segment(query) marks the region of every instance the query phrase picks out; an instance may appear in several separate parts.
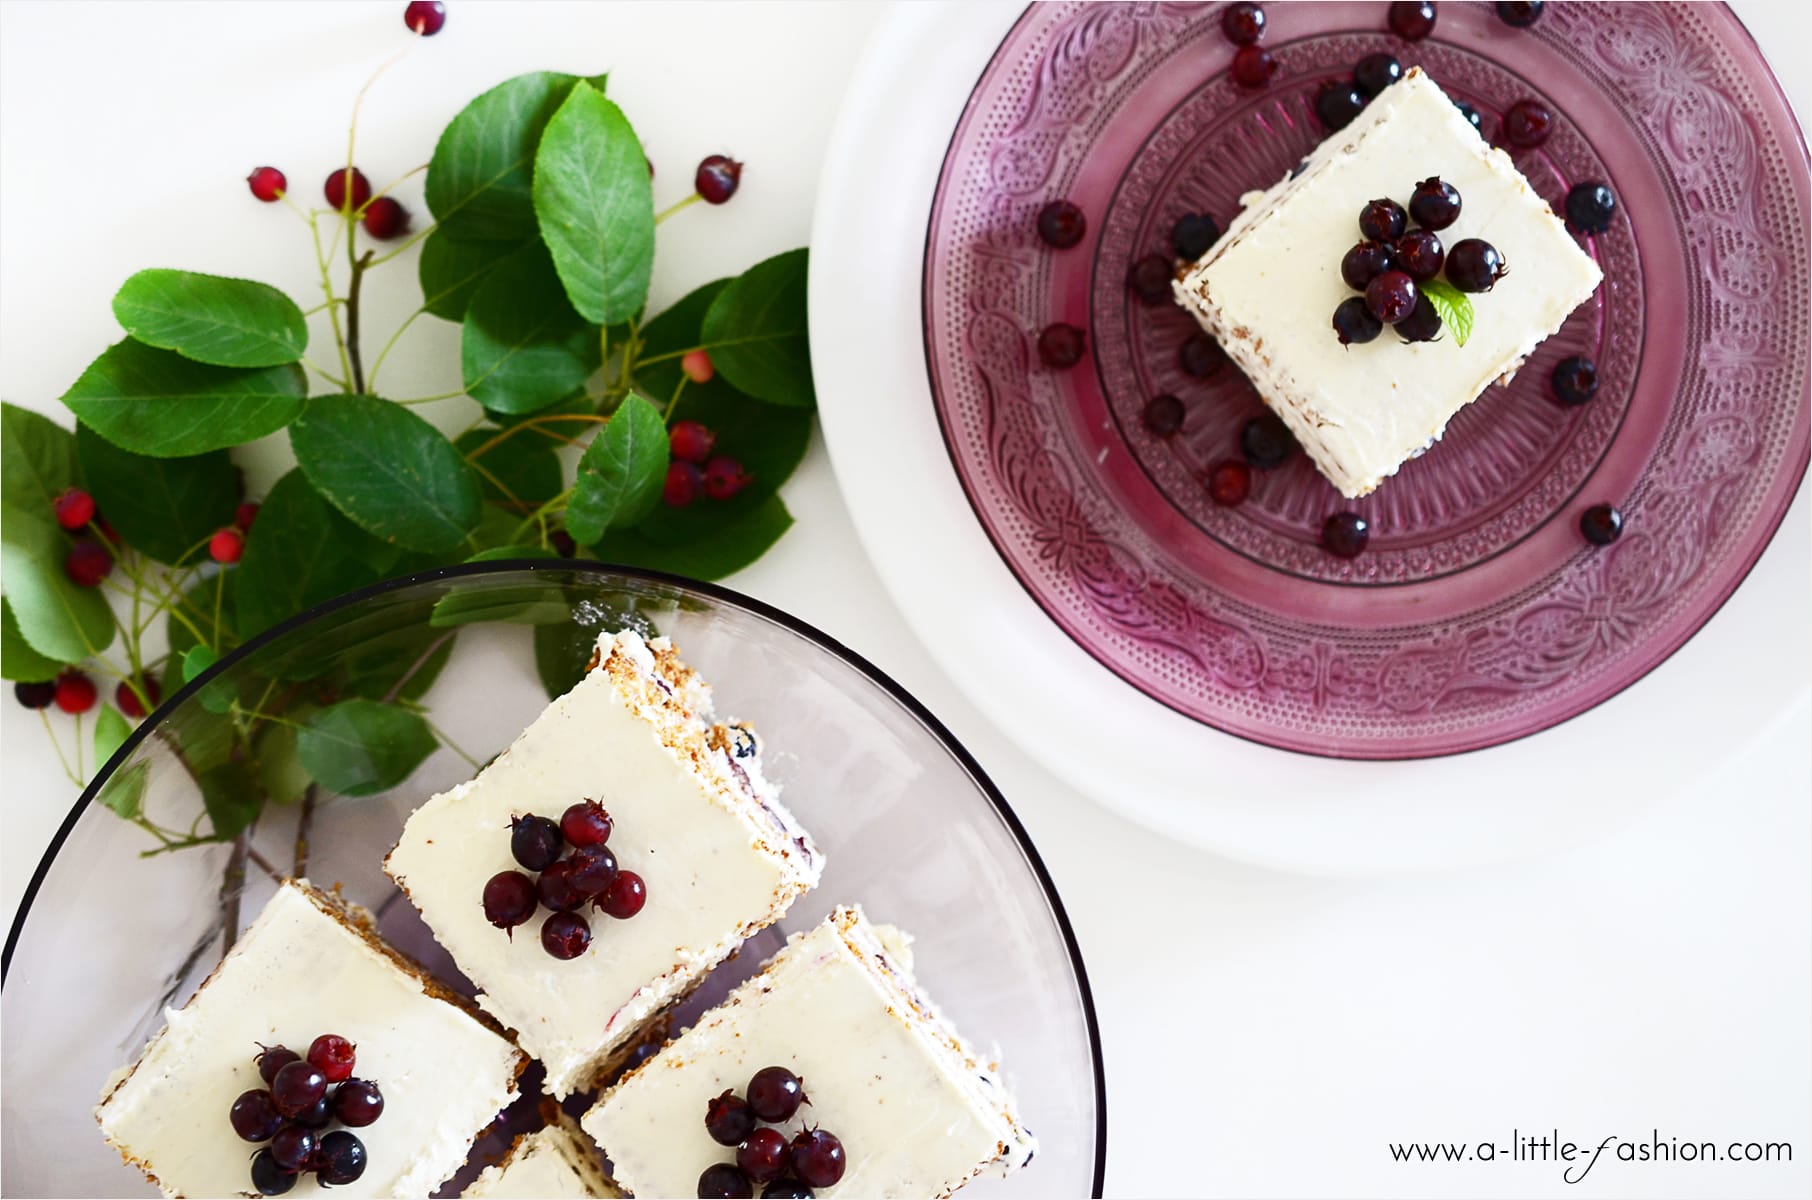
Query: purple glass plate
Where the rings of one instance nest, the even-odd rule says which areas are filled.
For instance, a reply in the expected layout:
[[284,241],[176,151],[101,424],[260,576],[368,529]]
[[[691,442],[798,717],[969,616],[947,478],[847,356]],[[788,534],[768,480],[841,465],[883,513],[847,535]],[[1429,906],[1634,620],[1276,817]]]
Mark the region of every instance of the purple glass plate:
[[[1602,702],[1653,669],[1703,625],[1742,580],[1779,524],[1808,465],[1808,171],[1805,141],[1752,39],[1724,6],[1550,3],[1531,30],[1502,25],[1490,4],[1442,4],[1433,39],[1408,45],[1385,31],[1385,3],[1272,5],[1265,43],[1280,64],[1272,87],[1254,92],[1232,85],[1218,5],[1034,4],[1010,32],[976,86],[947,154],[930,218],[924,276],[926,357],[945,441],[971,503],[997,549],[1032,596],[1093,657],[1156,700],[1209,725],[1281,748],[1340,757],[1413,758],[1483,748],[1546,728]],[[1241,193],[1271,185],[1326,135],[1312,109],[1316,86],[1385,49],[1482,111],[1487,138],[1510,103],[1539,97],[1558,117],[1551,140],[1516,164],[1556,209],[1571,182],[1606,179],[1621,203],[1613,228],[1590,242],[1606,282],[1503,390],[1461,412],[1441,442],[1360,503],[1344,502],[1299,454],[1276,471],[1255,471],[1251,497],[1237,508],[1216,507],[1201,481],[1209,466],[1238,454],[1238,431],[1263,405],[1233,367],[1197,380],[1177,363],[1194,322],[1174,305],[1141,305],[1124,284],[1134,259],[1168,249],[1171,224],[1186,211],[1231,219]],[[1558,359],[1583,352],[1598,361],[1602,387],[1591,404],[1567,410],[1551,399],[1547,379]],[[1351,506],[1372,522],[1371,548],[1354,561],[1326,555],[1316,537],[1326,514]],[[1034,214],[1057,197],[1080,204],[1090,225],[1080,245],[1054,252],[1036,238]],[[1034,340],[1054,320],[1085,328],[1091,354],[1067,372],[1041,367]],[[1578,513],[1603,501],[1622,509],[1626,532],[1613,546],[1594,550],[1578,534]],[[1183,431],[1158,438],[1140,420],[1147,400],[1167,392],[1185,401]]]

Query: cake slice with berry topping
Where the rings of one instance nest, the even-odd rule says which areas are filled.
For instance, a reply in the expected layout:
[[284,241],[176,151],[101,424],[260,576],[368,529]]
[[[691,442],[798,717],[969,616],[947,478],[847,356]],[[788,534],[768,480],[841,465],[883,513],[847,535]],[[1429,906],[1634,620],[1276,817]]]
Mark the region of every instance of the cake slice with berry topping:
[[411,815],[385,866],[480,993],[478,1004],[515,1032],[523,1048],[546,1064],[548,1093],[558,1098],[588,1088],[650,1035],[662,1014],[751,935],[773,923],[821,877],[822,857],[761,772],[760,743],[749,727],[715,722],[711,689],[666,642],[627,632],[602,634],[590,670],[473,779],[432,798]]
[[1451,419],[1495,382],[1508,382],[1526,357],[1594,293],[1603,274],[1505,152],[1491,147],[1444,92],[1414,66],[1275,186],[1251,197],[1223,236],[1173,284],[1175,297],[1222,346],[1332,484],[1347,498],[1362,497],[1441,437]]
[[488,1167],[459,1194],[467,1200],[480,1197],[491,1199],[520,1198],[524,1200],[577,1200],[581,1198],[615,1198],[623,1195],[603,1169],[590,1138],[550,1100],[542,1100],[543,1128],[519,1136],[501,1162]]
[[1036,1145],[998,1071],[963,1038],[914,980],[907,937],[890,927],[869,922],[858,907],[839,907],[825,921],[793,937],[764,967],[688,1030],[620,1079],[580,1120],[611,1161],[616,1181],[638,1195],[757,1195],[781,1195],[947,1197],[979,1174],[1008,1174],[1031,1162]]
[[511,1100],[526,1059],[494,1025],[378,939],[363,912],[298,880],[283,884],[185,1007],[165,1013],[165,1025],[135,1062],[109,1081],[95,1115],[107,1140],[169,1196],[302,1195],[327,1187],[345,1196],[418,1196],[430,1193],[464,1164],[473,1141]]

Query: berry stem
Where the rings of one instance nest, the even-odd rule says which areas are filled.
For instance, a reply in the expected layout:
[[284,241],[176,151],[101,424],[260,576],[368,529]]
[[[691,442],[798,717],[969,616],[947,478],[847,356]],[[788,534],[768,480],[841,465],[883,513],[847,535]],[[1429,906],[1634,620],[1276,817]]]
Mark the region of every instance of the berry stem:
[[670,425],[680,398],[689,380],[685,373],[681,372],[671,397],[665,408],[663,416],[664,422]]
[[297,829],[295,835],[293,857],[293,878],[306,878],[309,862],[310,836],[317,795],[317,785],[311,781],[304,790],[299,809]]
[[542,505],[519,525],[512,536],[512,542],[519,541],[531,527],[544,524],[545,517],[553,512],[563,510],[572,493],[573,488],[569,487]]
[[480,770],[483,764],[467,752],[449,737],[444,731],[423,715],[422,719],[432,734],[444,745],[465,761],[475,771]]
[[211,641],[207,643],[212,651],[218,655],[220,648],[220,634],[223,603],[225,570],[215,572],[216,583],[212,633],[213,637]]
[[332,305],[345,304],[344,300],[337,299],[324,302],[309,309],[303,311],[302,315],[305,317],[310,316],[323,311]]
[[673,215],[702,200],[701,194],[696,191],[655,215],[654,222],[657,226]]
[[60,764],[66,775],[79,790],[85,783],[71,767],[64,753],[59,740],[49,720],[47,709],[39,709],[39,715],[44,725],[46,733],[57,755]]
[[[247,848],[247,858],[265,872],[274,882],[281,884],[285,878],[265,856],[248,843]],[[299,878],[305,876],[305,863],[299,862],[294,877]]]
[[[389,353],[396,345],[404,333],[417,318],[427,311],[425,308],[418,308],[401,323],[381,350],[374,363],[370,375],[369,383],[374,392],[381,368]],[[374,266],[383,260],[373,260],[370,265]]]
[[370,265],[374,267],[381,265],[395,258],[434,232],[438,222],[414,232],[391,250],[373,259]]
[[230,951],[237,937],[240,912],[240,897],[244,886],[246,857],[249,846],[249,828],[236,836],[222,879],[220,896],[223,925],[223,954]]
[[437,395],[392,401],[392,403],[407,406],[431,403],[461,397],[469,393],[463,389]]
[[551,414],[531,418],[502,430],[478,446],[466,456],[468,463],[482,456],[522,430],[531,429],[568,444],[576,444],[577,439],[565,438],[541,429],[541,425],[551,422],[570,421],[601,425],[607,423],[608,418],[595,414]]
[[318,217],[311,212],[309,219],[323,293],[325,298],[341,366],[341,377],[336,380],[324,372],[320,372],[344,391],[351,392],[352,370],[339,317],[339,307],[335,302],[335,296],[327,256],[321,245]]

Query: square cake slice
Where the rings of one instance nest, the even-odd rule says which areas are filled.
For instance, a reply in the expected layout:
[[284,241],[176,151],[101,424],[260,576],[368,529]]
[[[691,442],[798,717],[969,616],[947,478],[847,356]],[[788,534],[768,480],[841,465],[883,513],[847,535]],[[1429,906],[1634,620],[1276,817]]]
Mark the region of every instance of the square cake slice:
[[[385,866],[480,993],[479,1004],[516,1033],[521,1046],[547,1066],[546,1089],[556,1098],[586,1089],[630,1050],[652,1022],[751,935],[775,921],[821,877],[822,857],[762,775],[759,743],[749,727],[713,724],[711,690],[665,641],[627,632],[601,635],[591,670],[473,779],[429,800],[411,815]],[[481,898],[489,878],[521,867],[512,855],[512,819],[532,814],[558,821],[569,806],[588,800],[601,803],[613,822],[607,843],[619,868],[642,877],[647,902],[630,920],[585,911],[593,936],[576,958],[556,959],[542,945],[543,910],[509,933],[488,923]]]
[[603,1170],[589,1137],[551,1101],[543,1100],[545,1127],[517,1138],[503,1161],[487,1168],[460,1195],[468,1200],[481,1197],[493,1200],[577,1200],[581,1198],[615,1198],[623,1195]]
[[[1415,67],[1380,93],[1349,126],[1320,144],[1298,173],[1251,199],[1220,240],[1173,285],[1176,298],[1223,347],[1333,485],[1349,499],[1365,495],[1442,435],[1450,419],[1495,381],[1507,383],[1524,359],[1591,295],[1602,278],[1600,269],[1502,151],[1489,146],[1436,84]],[[1341,277],[1341,258],[1359,239],[1358,214],[1371,199],[1389,198],[1406,207],[1417,182],[1436,176],[1457,188],[1462,201],[1458,220],[1437,234],[1448,251],[1463,239],[1481,238],[1500,251],[1510,271],[1488,292],[1470,296],[1476,318],[1464,347],[1450,328],[1437,341],[1403,344],[1388,325],[1374,341],[1343,347],[1330,324],[1336,306],[1355,294]]]
[[794,936],[765,966],[690,1029],[624,1076],[581,1120],[611,1161],[617,1181],[637,1195],[695,1195],[705,1169],[734,1160],[734,1150],[714,1142],[703,1124],[707,1104],[728,1089],[744,1097],[752,1075],[769,1066],[783,1067],[800,1077],[808,1103],[778,1129],[788,1139],[810,1124],[838,1137],[847,1163],[841,1180],[814,1193],[827,1196],[944,1197],[984,1171],[1006,1174],[1030,1162],[1036,1146],[997,1070],[965,1041],[914,981],[905,938],[897,930],[868,922],[860,908],[842,906],[821,924]]
[[[239,1138],[228,1116],[240,1094],[265,1087],[256,1059],[261,1047],[286,1046],[302,1055],[319,1034],[338,1034],[355,1044],[355,1077],[377,1083],[385,1102],[378,1120],[355,1131],[368,1153],[364,1173],[353,1183],[332,1189],[335,1196],[425,1196],[462,1167],[474,1139],[511,1100],[526,1059],[501,1033],[377,938],[360,913],[300,881],[285,882],[184,1008],[166,1013],[166,1023],[136,1062],[111,1079],[95,1114],[108,1141],[169,1195],[197,1197],[255,1195],[248,1163],[258,1147]],[[291,1195],[313,1194],[320,1188],[313,1174],[302,1174]]]

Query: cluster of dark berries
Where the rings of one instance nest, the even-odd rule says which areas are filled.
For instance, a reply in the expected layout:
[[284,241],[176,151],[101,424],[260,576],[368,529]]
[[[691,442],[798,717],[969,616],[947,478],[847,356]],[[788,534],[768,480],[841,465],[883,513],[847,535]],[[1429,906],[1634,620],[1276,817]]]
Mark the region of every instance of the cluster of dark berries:
[[800,1077],[784,1067],[770,1066],[757,1071],[746,1086],[746,1099],[729,1089],[707,1103],[705,1129],[717,1144],[736,1147],[736,1163],[714,1163],[699,1176],[698,1197],[753,1198],[755,1184],[763,1184],[763,1199],[813,1197],[813,1188],[831,1188],[843,1178],[847,1163],[841,1142],[835,1135],[818,1128],[804,1128],[789,1140],[777,1130],[758,1123],[781,1124],[791,1119],[802,1104],[808,1103]]
[[[533,880],[521,871],[507,870],[494,875],[484,886],[482,901],[486,919],[496,927],[510,932],[531,919],[543,904],[552,912],[541,928],[540,942],[548,954],[563,961],[578,957],[591,944],[591,926],[576,910],[588,903],[612,917],[626,920],[638,914],[646,902],[646,884],[636,872],[621,870],[606,844],[614,828],[607,810],[593,800],[583,800],[568,807],[559,822],[529,813],[512,819],[511,851],[518,864],[539,876]],[[568,844],[574,848],[570,856],[561,858]]]
[[[399,201],[388,195],[373,197],[373,189],[366,176],[357,167],[349,166],[332,172],[325,180],[323,194],[333,210],[360,220],[370,236],[382,240],[394,239],[409,232],[411,215]],[[247,176],[248,186],[256,199],[269,203],[282,199],[287,194],[287,178],[279,168],[260,165]]]
[[344,1037],[326,1033],[313,1040],[305,1058],[282,1046],[262,1047],[255,1060],[267,1088],[247,1090],[233,1102],[229,1115],[234,1131],[247,1142],[269,1143],[252,1157],[251,1180],[260,1195],[275,1196],[291,1191],[301,1173],[313,1172],[322,1186],[348,1185],[360,1178],[367,1164],[367,1150],[358,1136],[344,1129],[325,1131],[333,1121],[350,1128],[363,1128],[375,1122],[383,1112],[384,1100],[376,1082],[352,1077],[356,1048]]
[[1255,3],[1242,2],[1232,4],[1223,12],[1221,26],[1224,36],[1237,47],[1229,71],[1231,77],[1240,87],[1257,88],[1267,86],[1277,70],[1277,64],[1273,56],[1261,44],[1266,28],[1266,17],[1262,7]]
[[1221,230],[1214,218],[1208,214],[1186,213],[1173,224],[1171,232],[1171,257],[1160,253],[1149,254],[1135,261],[1129,269],[1127,278],[1128,288],[1146,305],[1162,304],[1172,299],[1171,283],[1177,274],[1179,261],[1185,265],[1193,264],[1205,254],[1219,238]]
[[1462,200],[1455,186],[1433,176],[1416,185],[1408,209],[1388,198],[1372,200],[1360,212],[1359,225],[1363,240],[1347,251],[1341,262],[1341,274],[1348,286],[1362,293],[1337,305],[1332,324],[1342,345],[1374,341],[1386,324],[1393,325],[1404,343],[1433,341],[1441,334],[1441,319],[1421,286],[1445,272],[1446,281],[1462,293],[1488,293],[1508,269],[1502,254],[1488,242],[1474,238],[1463,239],[1447,250],[1437,232],[1452,225],[1460,215]]
[[[730,500],[754,480],[738,460],[726,455],[712,455],[716,434],[697,420],[684,420],[675,423],[669,433],[671,458],[663,488],[663,502],[672,507],[686,507],[703,495],[713,500]],[[682,367],[695,382],[708,382],[715,372],[705,351],[697,349],[682,358]]]

